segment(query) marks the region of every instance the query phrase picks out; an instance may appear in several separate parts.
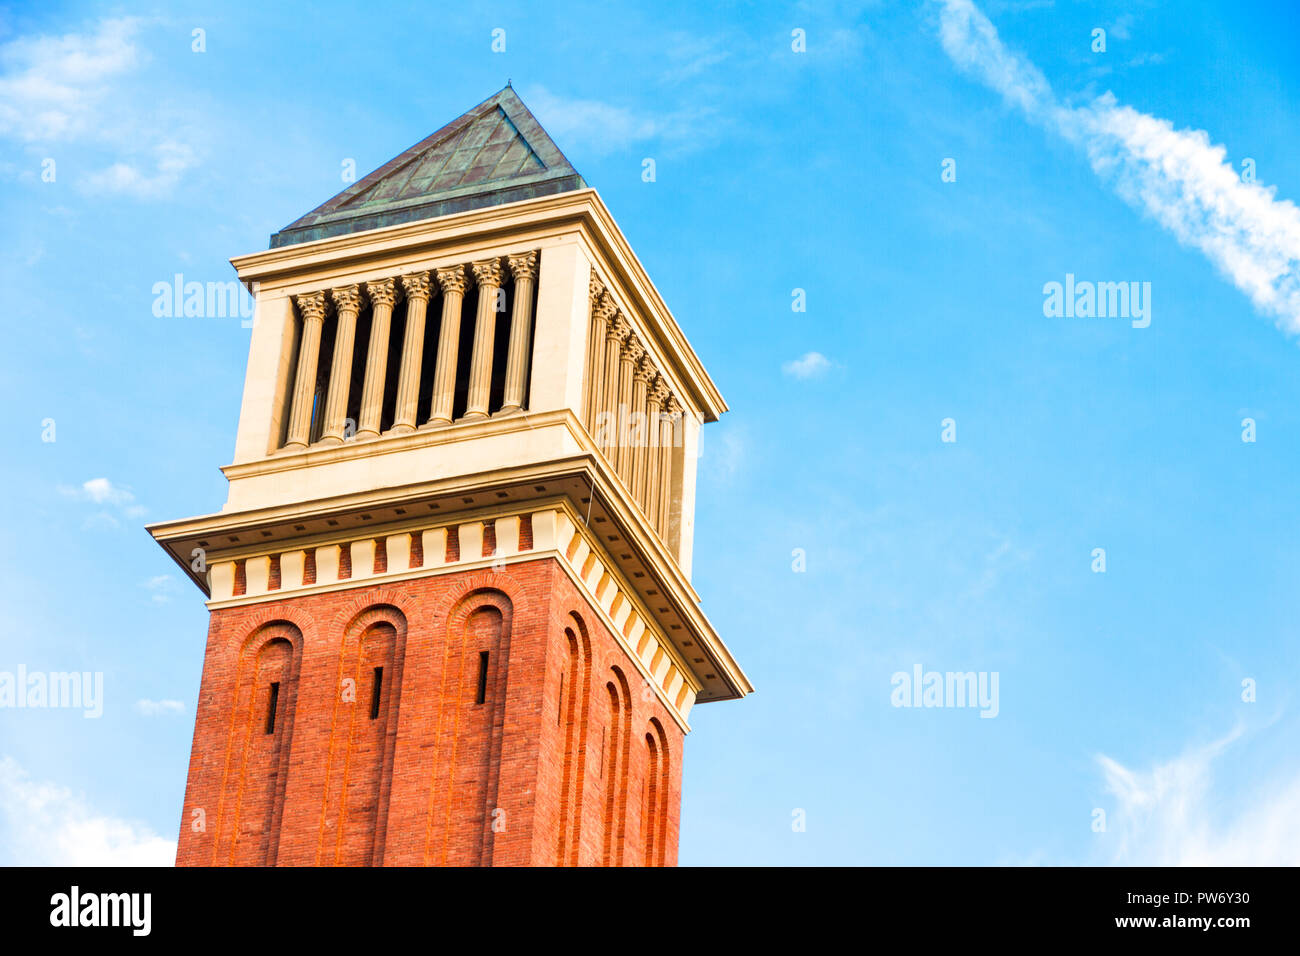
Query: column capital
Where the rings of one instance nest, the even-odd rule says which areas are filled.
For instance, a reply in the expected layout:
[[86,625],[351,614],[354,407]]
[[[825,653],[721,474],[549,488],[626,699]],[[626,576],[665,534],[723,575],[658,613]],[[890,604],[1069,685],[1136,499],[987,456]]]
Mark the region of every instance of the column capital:
[[422,299],[427,300],[430,296],[431,289],[430,272],[424,271],[409,274],[401,277],[401,285],[409,299]]
[[666,413],[674,418],[681,414],[684,409],[676,397],[671,394],[667,400],[665,407]]
[[646,355],[646,351],[634,333],[629,333],[623,351],[621,358],[630,361],[635,365],[640,363],[641,359]]
[[331,289],[331,296],[336,306],[340,312],[349,311],[358,312],[364,303],[365,298],[359,285],[354,283],[350,285]]
[[506,260],[513,278],[517,281],[521,279],[535,279],[538,271],[538,258],[536,250],[531,250],[525,253],[509,255]]
[[400,297],[401,291],[394,277],[366,282],[366,292],[371,302],[375,305],[385,305],[392,307]]
[[312,292],[314,293],[301,294],[295,297],[295,302],[303,318],[318,321],[323,321],[328,306],[325,291]]
[[435,270],[435,277],[443,293],[463,293],[467,290],[468,282],[464,265],[457,265],[450,267],[446,267]]
[[661,406],[671,396],[671,391],[667,384],[660,373],[656,372],[649,388],[647,397],[649,402]]
[[634,376],[636,380],[644,383],[648,386],[658,374],[649,356],[643,349],[640,358],[636,360],[636,367],[634,371]]
[[503,274],[499,258],[493,258],[472,263],[471,266],[475,280],[478,286],[482,287],[486,286],[497,287],[501,285]]
[[611,330],[612,329],[616,318],[620,317],[617,307],[610,296],[605,291],[594,306],[596,316]]
[[592,308],[595,309],[597,304],[605,290],[605,286],[598,277],[593,269],[589,278],[589,300]]
[[607,339],[621,342],[627,339],[631,332],[631,326],[621,314],[615,310],[607,318]]

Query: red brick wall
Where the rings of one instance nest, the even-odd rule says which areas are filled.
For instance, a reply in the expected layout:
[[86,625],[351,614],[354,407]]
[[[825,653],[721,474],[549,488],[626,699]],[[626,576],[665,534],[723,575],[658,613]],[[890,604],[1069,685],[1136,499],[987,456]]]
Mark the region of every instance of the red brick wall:
[[[557,865],[676,865],[683,734],[556,560],[544,558],[507,566],[362,587],[214,611],[211,616],[178,851],[177,865]],[[280,683],[274,727],[266,734],[269,682]],[[480,653],[489,653],[483,704],[478,704]],[[384,667],[378,709],[372,719],[374,667]]]

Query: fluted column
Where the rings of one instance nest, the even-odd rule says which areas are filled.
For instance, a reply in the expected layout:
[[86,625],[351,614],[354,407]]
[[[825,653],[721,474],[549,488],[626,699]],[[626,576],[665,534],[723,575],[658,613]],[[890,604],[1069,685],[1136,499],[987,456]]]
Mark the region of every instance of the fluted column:
[[465,420],[479,420],[487,417],[490,396],[497,296],[502,280],[502,272],[499,260],[494,258],[471,264],[478,289],[478,302],[474,338],[472,348]]
[[614,459],[616,469],[626,484],[631,485],[631,475],[632,449],[627,432],[627,427],[633,400],[633,379],[636,366],[645,352],[635,335],[630,334],[620,355],[618,385],[617,412],[618,419],[617,442]]
[[646,451],[645,484],[640,493],[643,510],[651,526],[655,528],[659,507],[660,467],[660,417],[664,400],[669,396],[669,390],[661,376],[656,374],[647,394],[647,419],[648,441]]
[[507,263],[514,280],[513,303],[506,369],[503,403],[499,413],[521,410],[523,406],[529,366],[529,346],[533,316],[533,292],[537,274],[537,255],[536,250],[521,254],[508,256]]
[[325,408],[325,431],[320,441],[328,443],[340,443],[344,440],[357,316],[364,300],[359,285],[354,284],[332,290],[331,295],[337,308],[337,321],[332,364]]
[[436,278],[443,293],[443,303],[430,413],[428,424],[450,424],[452,418],[462,303],[467,281],[463,265],[436,270]]
[[620,356],[623,343],[632,330],[615,308],[607,293],[602,301],[602,310],[606,316],[606,330],[601,404],[596,421],[597,430],[602,432],[598,446],[611,457],[618,441],[618,419],[617,410]]
[[589,320],[583,412],[583,420],[589,432],[594,435],[596,417],[603,394],[603,373],[606,318],[599,307],[604,287],[593,270],[589,279]]
[[402,287],[408,299],[407,312],[393,422],[391,431],[395,433],[405,433],[413,431],[415,427],[419,395],[419,385],[424,345],[426,314],[431,286],[429,272],[418,272],[401,277]]
[[671,511],[672,487],[672,466],[674,454],[674,426],[676,417],[681,414],[682,408],[674,397],[669,396],[666,402],[665,411],[661,413],[659,457],[659,474],[658,503],[656,519],[656,528],[661,539],[667,544],[668,523]]
[[372,306],[372,315],[369,344],[364,375],[360,416],[357,437],[378,437],[380,431],[385,382],[386,378],[392,310],[399,292],[396,282],[392,277],[367,283],[366,291]]
[[644,508],[643,492],[645,484],[645,470],[648,441],[647,433],[649,427],[646,415],[648,386],[654,375],[654,368],[648,356],[643,352],[634,369],[632,395],[629,411],[626,443],[629,447],[628,484],[637,502]]
[[302,320],[302,327],[294,387],[291,399],[290,423],[285,448],[305,448],[309,440],[322,330],[327,304],[324,291],[296,296],[295,300]]

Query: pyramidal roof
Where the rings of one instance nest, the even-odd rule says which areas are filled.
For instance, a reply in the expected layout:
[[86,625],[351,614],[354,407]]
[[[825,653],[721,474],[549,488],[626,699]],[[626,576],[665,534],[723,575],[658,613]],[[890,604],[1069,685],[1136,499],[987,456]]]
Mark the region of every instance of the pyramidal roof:
[[273,248],[585,188],[586,184],[509,85],[502,90],[271,237]]

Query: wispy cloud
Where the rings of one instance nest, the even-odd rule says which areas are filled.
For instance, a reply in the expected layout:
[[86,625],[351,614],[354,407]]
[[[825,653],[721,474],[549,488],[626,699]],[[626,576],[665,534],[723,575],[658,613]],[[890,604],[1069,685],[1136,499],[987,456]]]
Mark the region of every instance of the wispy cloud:
[[992,24],[971,0],[942,0],[940,38],[951,60],[995,90],[1032,120],[1085,150],[1093,168],[1121,197],[1159,223],[1183,244],[1198,249],[1264,313],[1272,316],[1287,333],[1300,333],[1300,209],[1288,200],[1276,200],[1274,188],[1243,180],[1226,158],[1226,148],[1212,143],[1207,131],[1190,129],[1176,130],[1171,122],[1121,105],[1110,92],[1077,108],[1059,101],[1037,66],[1004,46]]
[[153,199],[168,195],[186,171],[196,165],[195,151],[186,144],[168,140],[155,147],[153,164],[151,169],[125,162],[117,162],[102,170],[88,174],[78,184],[83,192],[123,194],[142,199]]
[[21,36],[0,45],[0,137],[61,156],[72,147],[89,146],[107,149],[120,158],[75,180],[75,184],[82,193],[152,199],[168,196],[186,172],[198,164],[198,128],[192,111],[176,113],[163,106],[156,97],[143,97],[125,84],[147,59],[138,38],[145,20],[127,17],[103,19],[85,32],[51,36]]
[[100,120],[100,107],[110,94],[110,81],[134,68],[141,58],[135,41],[140,21],[134,18],[103,19],[92,32],[59,36],[22,36],[0,45],[0,134],[30,142],[74,140],[92,134]]
[[176,843],[162,838],[146,826],[97,812],[79,795],[57,784],[33,781],[24,769],[10,757],[0,757],[0,828],[13,862],[38,866],[172,866],[175,858]]
[[1213,763],[1243,736],[1240,728],[1214,742],[1189,749],[1184,754],[1143,771],[1130,770],[1105,754],[1097,757],[1108,791],[1117,802],[1108,816],[1108,833],[1117,839],[1110,862],[1117,864],[1222,866],[1233,865],[1296,865],[1300,860],[1300,772],[1255,789],[1254,799],[1234,811],[1227,808],[1216,792]]
[[784,375],[798,379],[805,380],[820,376],[830,369],[831,363],[821,352],[811,351],[796,359],[783,363],[782,370]]
[[168,603],[175,586],[175,579],[170,575],[164,574],[149,578],[143,585],[151,594],[152,603],[161,604]]
[[101,506],[101,510],[87,519],[85,527],[89,529],[118,527],[120,523],[111,508],[127,518],[134,519],[141,517],[146,513],[146,509],[135,502],[135,497],[129,489],[116,485],[108,479],[100,477],[87,480],[78,487],[60,485],[58,491],[67,497]]
[[539,84],[529,88],[523,98],[562,150],[579,149],[598,155],[604,155],[645,143],[656,143],[671,152],[678,153],[713,142],[717,136],[712,108],[695,106],[682,109],[651,113],[594,99],[570,98],[555,94]]

